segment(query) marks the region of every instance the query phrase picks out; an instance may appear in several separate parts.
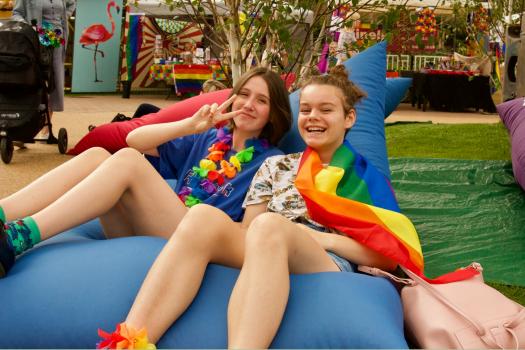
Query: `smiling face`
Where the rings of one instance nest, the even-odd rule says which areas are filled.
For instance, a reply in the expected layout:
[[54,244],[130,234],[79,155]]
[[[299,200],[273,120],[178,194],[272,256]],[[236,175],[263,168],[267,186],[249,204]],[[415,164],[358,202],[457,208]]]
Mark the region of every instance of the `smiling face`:
[[330,85],[310,84],[303,88],[300,98],[298,125],[300,135],[308,146],[316,150],[319,154],[323,163],[329,163],[334,152],[342,143],[344,139],[346,130],[354,124],[356,116],[353,109],[345,115],[343,104],[343,93],[340,88]]
[[244,133],[252,137],[257,137],[269,120],[270,114],[270,96],[268,86],[264,79],[259,76],[254,76],[245,83],[237,94],[237,98],[233,101],[232,108],[233,111],[241,110],[242,112],[238,115],[234,117],[235,129]]

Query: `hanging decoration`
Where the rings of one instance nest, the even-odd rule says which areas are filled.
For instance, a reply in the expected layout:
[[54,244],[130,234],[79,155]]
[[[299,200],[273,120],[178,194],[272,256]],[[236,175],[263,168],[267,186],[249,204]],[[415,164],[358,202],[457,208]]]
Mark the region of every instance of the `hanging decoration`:
[[473,25],[477,32],[487,32],[489,27],[489,21],[488,10],[482,6],[481,6],[474,12],[473,19]]
[[159,28],[164,32],[170,34],[175,34],[181,31],[189,23],[185,21],[179,21],[171,19],[156,18],[154,19]]
[[422,34],[431,36],[437,34],[437,28],[435,14],[433,9],[427,7],[421,9],[417,11],[418,17],[415,28],[416,32]]

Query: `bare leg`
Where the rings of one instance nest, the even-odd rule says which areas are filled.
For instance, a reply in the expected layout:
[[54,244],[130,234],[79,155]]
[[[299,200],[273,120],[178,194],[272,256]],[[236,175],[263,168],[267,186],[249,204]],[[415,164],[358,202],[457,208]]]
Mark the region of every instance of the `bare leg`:
[[31,215],[41,210],[53,202],[81,181],[92,172],[105,160],[112,155],[105,150],[97,147],[89,149],[40,177],[25,187],[5,198],[0,200],[0,205],[4,210],[8,221]]
[[[197,205],[190,209],[152,266],[143,284],[127,317],[126,323],[138,329],[147,327],[149,340],[156,343],[164,333],[186,309],[197,294],[208,263],[212,262],[239,268],[242,264],[244,252],[244,231],[225,214],[220,210],[207,205]],[[205,217],[206,225],[202,224]]]
[[129,216],[122,204],[119,202],[110,210],[105,214],[99,217],[100,222],[103,228],[104,233],[107,238],[128,237],[126,236],[136,235],[136,233],[141,234],[134,229],[133,224],[129,221],[128,216]]
[[[49,125],[47,124],[43,126],[43,127],[35,137],[38,140],[43,139],[50,135],[49,129]],[[52,103],[48,103],[48,109],[49,119],[50,124],[52,119],[53,115],[53,112],[51,104]],[[49,93],[48,98],[48,102],[49,102],[50,98],[51,95]]]
[[312,273],[330,271],[339,271],[338,267],[315,240],[295,224],[278,214],[270,213],[264,213],[255,218],[249,228],[246,235],[245,260],[239,277],[233,290],[228,309],[228,340],[230,348],[268,348],[278,329],[283,316],[288,299],[289,291],[289,273]]
[[[126,213],[124,220],[140,234],[161,236],[167,238],[172,234],[187,210],[183,203],[159,174],[139,152],[133,149],[128,148],[119,151],[105,161],[93,172],[52,204],[32,216],[40,229],[42,239],[46,239],[58,233],[97,217],[109,214],[113,219],[117,214],[113,209]],[[113,228],[108,226],[109,219],[104,227],[107,232],[112,232]],[[122,229],[120,223],[116,229]],[[125,234],[133,234],[132,231]]]

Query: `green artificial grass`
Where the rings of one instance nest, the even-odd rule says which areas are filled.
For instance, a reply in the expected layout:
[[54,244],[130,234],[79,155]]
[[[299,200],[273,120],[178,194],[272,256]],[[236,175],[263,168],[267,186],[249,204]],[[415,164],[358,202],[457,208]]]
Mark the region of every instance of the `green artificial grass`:
[[[510,146],[509,137],[506,129],[502,123],[492,124],[441,124],[419,123],[398,123],[387,125],[386,130],[386,138],[389,157],[441,158],[450,159],[485,160],[510,160]],[[488,283],[508,297],[525,306],[525,288],[495,283]]]
[[510,146],[508,134],[502,123],[492,124],[441,124],[419,123],[400,123],[389,125],[387,123],[386,132],[387,147],[389,157],[443,158],[449,159],[490,160],[510,160]]
[[487,285],[488,284],[496,289],[509,298],[519,303],[520,304],[525,306],[525,288],[517,286],[513,286],[495,283],[491,282],[487,282]]

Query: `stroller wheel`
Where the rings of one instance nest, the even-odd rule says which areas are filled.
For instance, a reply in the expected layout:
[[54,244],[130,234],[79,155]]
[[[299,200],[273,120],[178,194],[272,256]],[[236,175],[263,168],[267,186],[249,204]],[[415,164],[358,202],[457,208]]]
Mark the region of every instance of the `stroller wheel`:
[[58,138],[58,147],[60,154],[65,154],[67,150],[68,142],[68,138],[67,131],[65,128],[61,128],[59,129]]
[[12,142],[10,139],[3,137],[5,138],[1,138],[0,143],[0,149],[1,157],[2,161],[6,164],[10,164],[13,154],[14,147]]

